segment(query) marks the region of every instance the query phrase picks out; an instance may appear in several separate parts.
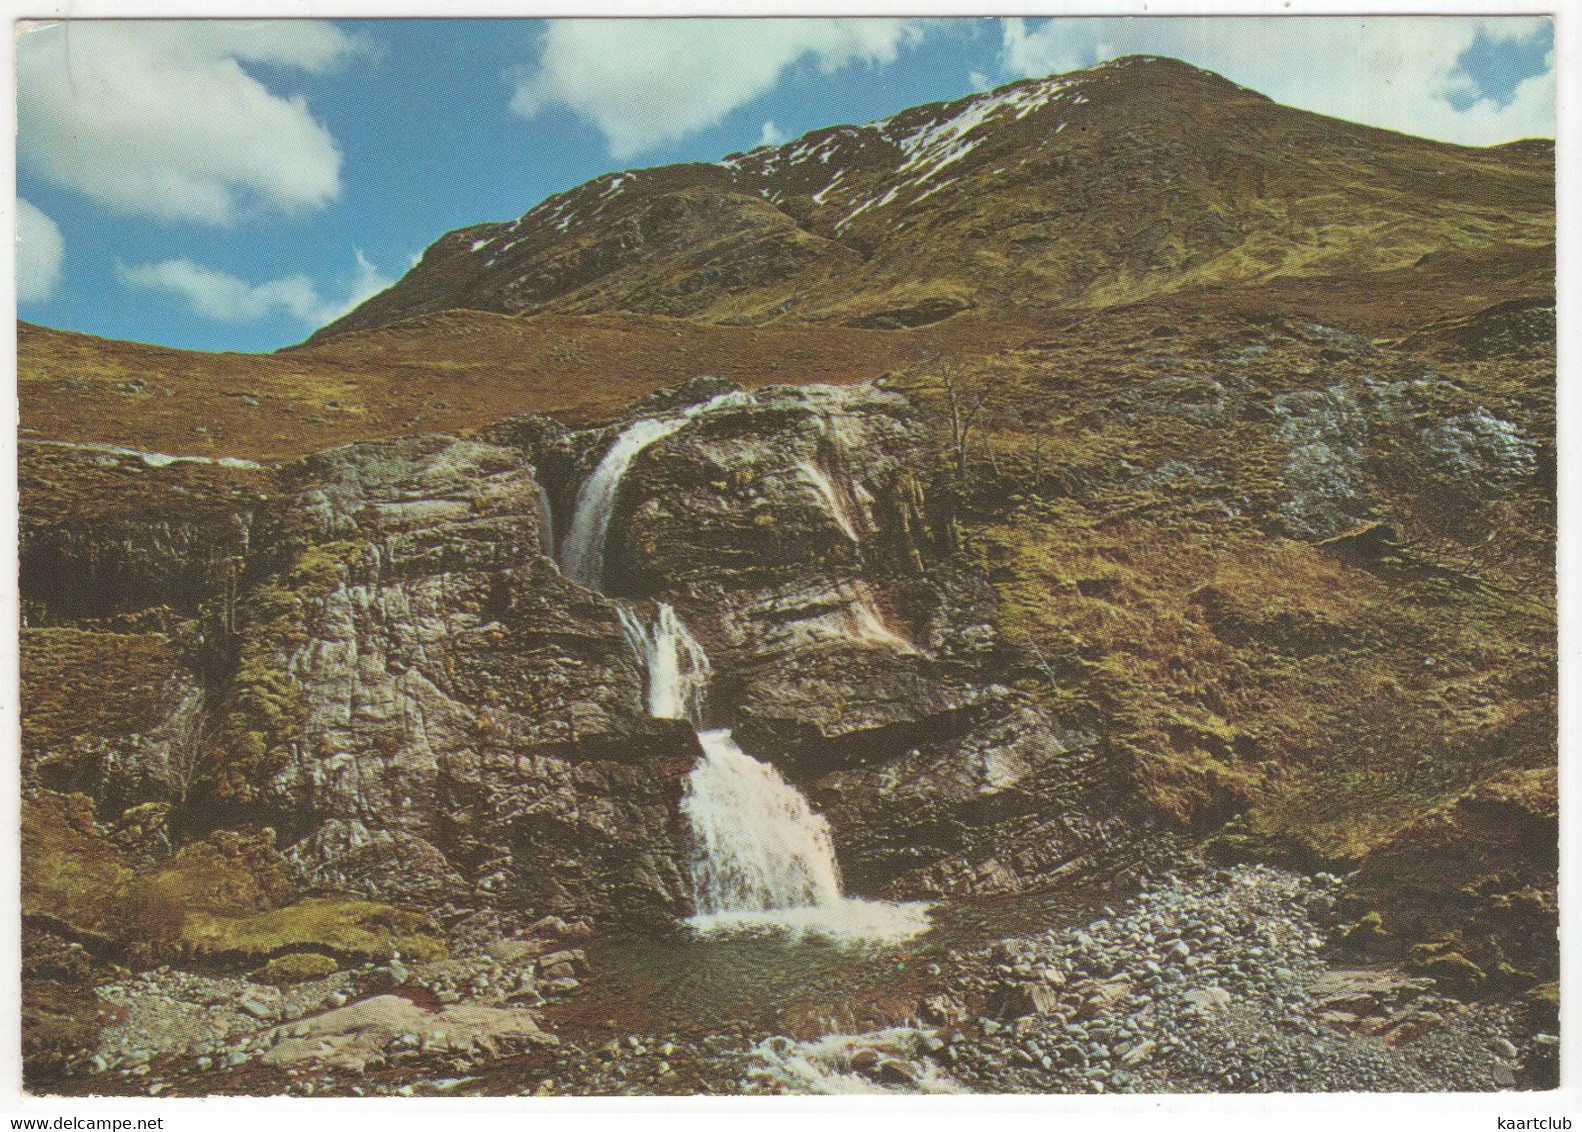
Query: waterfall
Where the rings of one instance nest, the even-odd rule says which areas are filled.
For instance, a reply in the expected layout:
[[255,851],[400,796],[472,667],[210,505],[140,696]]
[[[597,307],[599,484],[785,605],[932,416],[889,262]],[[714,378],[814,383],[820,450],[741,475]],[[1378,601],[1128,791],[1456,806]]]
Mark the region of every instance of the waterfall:
[[734,392],[720,395],[670,416],[638,419],[620,434],[579,491],[572,519],[561,548],[561,571],[573,581],[590,589],[599,589],[603,579],[605,543],[620,484],[632,462],[644,449],[679,430],[692,418],[719,406],[740,401],[743,395]]
[[656,718],[686,719],[698,727],[702,722],[704,704],[711,672],[707,655],[669,604],[660,602],[653,626],[646,626],[634,611],[623,605],[617,611],[634,652],[643,660],[647,675],[649,713]]
[[556,545],[552,504],[549,494],[539,478],[536,466],[529,464],[528,471],[536,486],[539,505],[539,524],[540,546],[543,553],[551,559],[555,558]]
[[561,549],[562,572],[571,580],[590,589],[598,589],[602,581],[604,546],[620,483],[631,463],[643,449],[680,429],[687,422],[685,417],[647,418],[638,421],[622,432],[580,489],[570,526]]
[[839,873],[827,820],[813,811],[805,798],[772,766],[751,758],[736,744],[729,730],[710,730],[699,735],[705,755],[688,779],[683,807],[699,849],[693,869],[696,909],[703,916],[797,908],[838,906],[842,899]]
[[[689,922],[700,931],[778,928],[855,940],[900,940],[927,929],[927,906],[845,898],[828,822],[774,767],[743,752],[726,728],[699,733],[703,755],[684,784],[682,810],[692,832],[694,848],[691,870],[696,914]],[[672,416],[637,420],[620,435],[580,489],[573,519],[561,548],[561,571],[578,583],[597,590],[602,580],[605,537],[623,475],[641,450],[678,430],[694,417],[741,394],[726,394]],[[617,606],[622,627],[646,674],[648,710],[655,717],[687,720],[701,727],[711,672],[709,658],[670,604],[659,603],[653,624],[645,624],[633,607]],[[870,626],[859,611],[857,631],[908,646],[882,625],[870,595],[858,608],[871,610]]]
[[[729,729],[713,729],[698,734],[703,755],[684,783],[682,809],[693,838],[693,855],[690,869],[696,913],[688,923],[701,932],[774,929],[820,934],[846,940],[891,941],[914,936],[928,927],[926,903],[901,904],[844,897],[828,821],[771,765],[750,757],[735,741]],[[628,606],[619,608],[622,625],[646,672],[648,708],[655,717],[700,721],[711,670],[706,654],[671,605],[660,603],[653,625],[646,625]]]

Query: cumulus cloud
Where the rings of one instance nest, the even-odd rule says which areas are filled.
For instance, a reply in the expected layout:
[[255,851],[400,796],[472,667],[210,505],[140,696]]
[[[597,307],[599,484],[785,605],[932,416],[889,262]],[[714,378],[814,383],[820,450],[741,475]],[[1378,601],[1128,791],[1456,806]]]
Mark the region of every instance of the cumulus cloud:
[[17,198],[16,236],[17,242],[17,298],[19,302],[38,302],[50,298],[61,277],[64,243],[58,227],[52,219],[24,198]]
[[166,292],[183,298],[197,314],[216,321],[232,323],[253,322],[283,314],[307,326],[318,327],[337,318],[393,283],[358,251],[354,276],[342,287],[340,297],[324,297],[310,278],[300,273],[257,284],[183,258],[138,265],[118,265],[118,272],[125,285]]
[[320,74],[360,50],[359,44],[333,25],[317,21],[83,21],[62,21],[32,29],[18,39],[18,159],[35,174],[125,215],[226,225],[245,207],[262,205],[293,213],[322,207],[338,196],[341,156],[332,136],[312,115],[302,95],[283,97],[270,91],[243,67],[248,63]]
[[776,126],[772,120],[766,120],[763,124],[759,141],[759,146],[778,146],[787,140],[786,135]]
[[789,68],[806,62],[829,74],[853,64],[884,65],[921,39],[925,25],[912,19],[574,19],[549,22],[537,64],[514,73],[513,112],[528,118],[563,105],[594,124],[606,138],[611,155],[619,160],[719,124],[727,114],[769,92]]
[[1168,55],[1214,71],[1281,102],[1331,116],[1421,136],[1470,145],[1485,145],[1526,137],[1555,135],[1554,58],[1549,52],[1546,73],[1523,80],[1506,102],[1482,96],[1471,77],[1461,69],[1460,59],[1481,34],[1491,40],[1531,45],[1546,32],[1549,20],[1535,17],[1350,16],[1346,17],[1271,17],[1055,19],[1033,27],[1020,18],[1004,21],[1001,64],[1009,76],[1039,75],[1082,68],[1107,58],[1134,53]]

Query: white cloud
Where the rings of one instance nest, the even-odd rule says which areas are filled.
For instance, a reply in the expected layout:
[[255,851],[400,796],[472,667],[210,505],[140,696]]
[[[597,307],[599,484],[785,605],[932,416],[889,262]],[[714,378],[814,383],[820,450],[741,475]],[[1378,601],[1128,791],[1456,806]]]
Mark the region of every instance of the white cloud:
[[829,74],[855,63],[886,65],[923,37],[924,25],[913,19],[569,19],[549,22],[538,64],[516,73],[512,110],[528,118],[562,105],[590,121],[605,135],[611,155],[619,160],[719,124],[727,114],[769,92],[789,68],[807,61]]
[[758,145],[763,146],[778,146],[787,140],[786,135],[776,126],[772,120],[766,120],[763,124]]
[[384,276],[358,250],[355,273],[343,289],[343,298],[322,297],[312,279],[300,273],[254,285],[236,276],[180,258],[150,264],[118,265],[118,272],[123,282],[131,286],[168,292],[185,299],[196,313],[212,320],[231,323],[250,322],[284,314],[307,326],[318,327],[334,320],[372,296],[390,286],[394,280]]
[[41,178],[82,193],[119,214],[227,225],[246,207],[263,205],[293,212],[323,207],[338,195],[341,156],[330,133],[312,117],[304,97],[274,95],[242,66],[259,63],[317,74],[360,50],[358,43],[330,23],[296,20],[231,21],[66,21],[33,29],[18,38],[18,158]]
[[52,219],[28,201],[19,197],[17,201],[16,233],[17,243],[17,298],[19,302],[38,302],[50,298],[61,277],[64,243],[58,227]]
[[1547,73],[1522,82],[1506,105],[1485,98],[1458,112],[1449,96],[1477,93],[1458,61],[1481,31],[1487,38],[1530,43],[1549,23],[1542,18],[1408,16],[1348,17],[1275,17],[1055,19],[1031,29],[1021,18],[1003,22],[1002,65],[1009,76],[1038,75],[1081,68],[1113,56],[1140,53],[1172,56],[1219,73],[1280,102],[1335,117],[1460,144],[1484,145],[1533,136],[1553,136],[1555,123],[1553,53],[1549,56]]

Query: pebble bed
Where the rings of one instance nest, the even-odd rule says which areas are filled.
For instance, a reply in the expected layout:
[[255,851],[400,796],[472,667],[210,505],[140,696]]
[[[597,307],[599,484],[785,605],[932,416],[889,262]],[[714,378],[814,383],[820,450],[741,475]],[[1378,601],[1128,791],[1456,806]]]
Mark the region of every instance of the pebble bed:
[[702,1038],[675,1033],[613,1035],[602,1043],[562,1041],[525,1059],[466,1058],[396,1039],[378,1073],[346,1077],[304,1069],[248,1078],[271,1046],[266,1030],[374,993],[414,993],[438,1005],[454,1001],[528,1010],[576,993],[580,979],[597,979],[580,949],[520,956],[481,954],[408,969],[398,961],[279,989],[165,969],[100,988],[103,999],[122,1013],[83,1072],[104,1092],[272,1091],[306,1095],[937,1093],[1115,1093],[1374,1091],[1478,1091],[1546,1086],[1558,1057],[1558,1037],[1535,1029],[1525,1006],[1507,1001],[1459,1002],[1409,972],[1361,968],[1328,944],[1338,877],[1303,876],[1261,866],[1235,866],[1144,877],[1136,893],[1084,924],[943,953],[927,965],[930,987],[909,1023],[863,1033],[831,1033],[803,1042],[741,1024]]

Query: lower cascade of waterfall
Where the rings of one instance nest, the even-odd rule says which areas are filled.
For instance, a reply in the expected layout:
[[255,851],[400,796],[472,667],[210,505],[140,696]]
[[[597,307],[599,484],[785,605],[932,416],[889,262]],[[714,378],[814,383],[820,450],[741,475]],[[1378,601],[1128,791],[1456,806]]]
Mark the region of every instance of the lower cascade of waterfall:
[[[775,929],[826,936],[845,941],[894,941],[917,935],[928,927],[927,904],[861,900],[844,896],[828,821],[771,765],[749,756],[735,741],[727,728],[699,732],[703,755],[685,783],[682,807],[693,837],[694,851],[690,869],[696,913],[688,922],[701,933]],[[701,726],[709,670],[706,655],[671,606],[662,603],[652,625],[646,627],[632,610],[621,609],[622,622],[647,671],[649,713],[662,718],[685,718]]]

